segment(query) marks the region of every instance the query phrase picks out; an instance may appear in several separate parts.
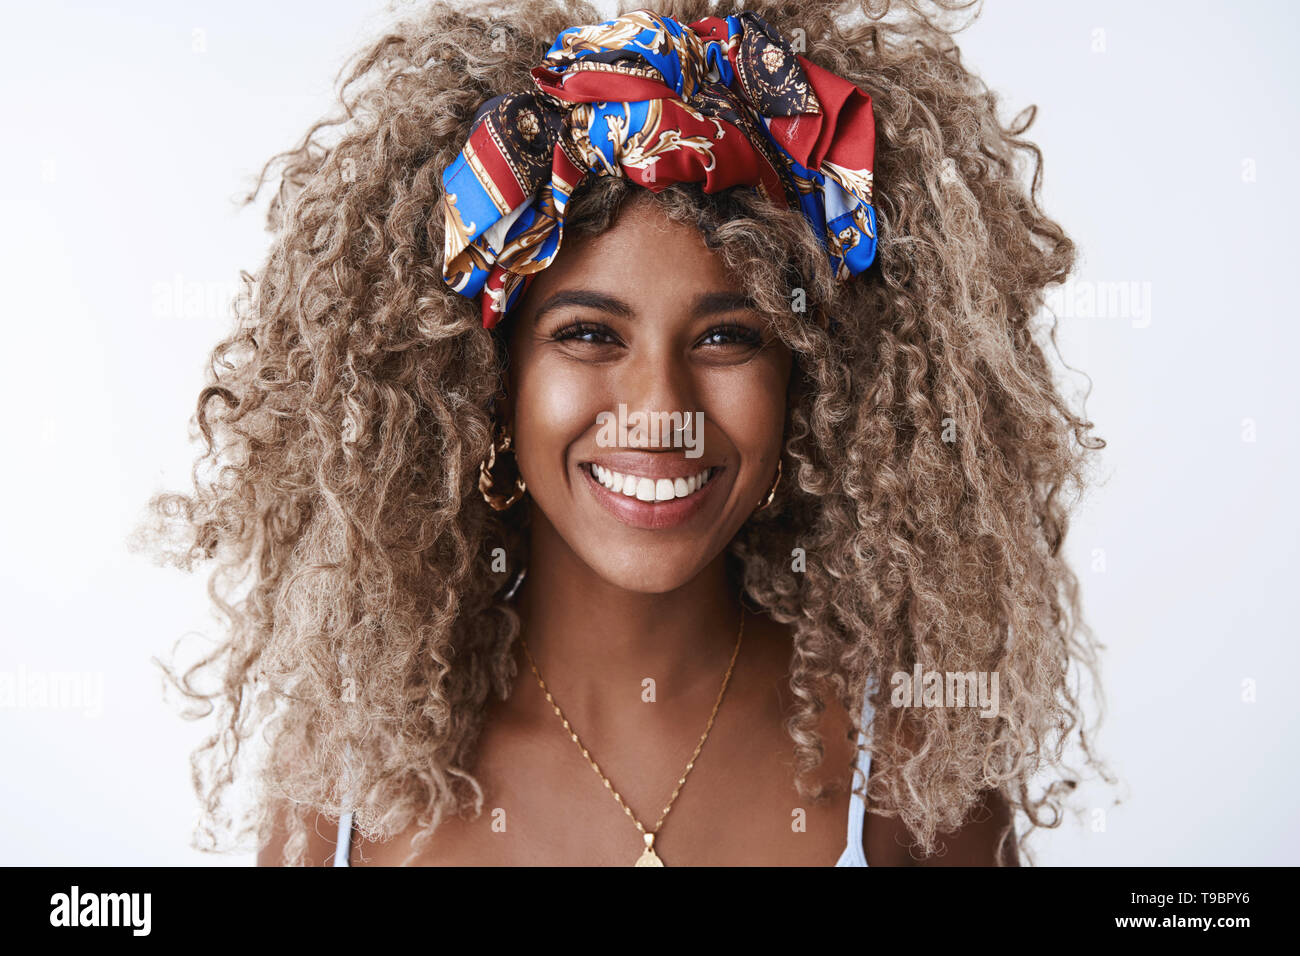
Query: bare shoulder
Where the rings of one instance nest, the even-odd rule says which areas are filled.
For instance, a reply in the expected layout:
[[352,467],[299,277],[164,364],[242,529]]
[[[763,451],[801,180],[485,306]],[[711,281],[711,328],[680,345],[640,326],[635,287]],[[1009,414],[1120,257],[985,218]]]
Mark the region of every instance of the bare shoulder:
[[994,790],[984,790],[962,825],[956,832],[940,835],[934,855],[918,857],[910,834],[900,817],[884,817],[869,813],[864,828],[864,851],[870,866],[1020,866],[1014,834],[1009,835],[1005,845],[999,848],[1003,834],[1012,819],[1010,806],[1002,794]]
[[[867,812],[863,827],[863,850],[869,866],[996,866],[1002,833],[1013,816],[1004,796],[995,791],[985,791],[957,831],[939,836],[935,854],[922,858],[913,846],[913,838],[899,816],[887,817]],[[849,715],[823,682],[817,689],[825,707],[820,728],[828,762],[848,766],[856,757],[851,742],[853,726]],[[770,658],[767,669],[770,674],[781,674],[782,701],[787,707],[791,705],[784,688],[793,640],[793,628],[762,617],[755,622],[753,632],[762,637]],[[1002,849],[1002,866],[1019,866],[1019,861],[1013,834]],[[902,731],[911,749],[916,742],[906,726]],[[873,778],[879,771],[879,765],[874,759],[870,765]]]
[[[317,813],[308,818],[307,841],[303,863],[308,866],[332,866],[338,834],[338,818]],[[263,867],[284,865],[284,848],[289,835],[289,831],[285,814],[282,808],[276,815],[276,822],[270,839],[257,854],[257,866]]]
[[941,847],[935,855],[916,861],[917,866],[1020,866],[1013,833],[1009,835],[1005,846],[1001,848],[1001,864],[999,864],[999,844],[1004,830],[1012,817],[1009,805],[1001,793],[986,789],[969,814],[963,826],[953,834],[940,837]]

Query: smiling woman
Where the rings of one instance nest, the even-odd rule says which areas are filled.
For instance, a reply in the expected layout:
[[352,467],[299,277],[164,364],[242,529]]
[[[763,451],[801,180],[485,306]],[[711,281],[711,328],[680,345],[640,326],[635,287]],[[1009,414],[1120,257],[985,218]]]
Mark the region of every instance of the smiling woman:
[[[782,444],[792,353],[745,298],[721,256],[709,250],[696,226],[667,219],[653,193],[640,189],[611,227],[597,237],[573,236],[553,265],[539,274],[523,299],[508,338],[510,358],[503,421],[516,423],[516,458],[537,508],[534,541],[564,542],[590,574],[625,591],[677,592],[715,563],[714,581],[721,581],[726,548],[773,483]],[[619,450],[600,448],[600,415],[621,404],[635,410],[685,410],[703,420],[699,459],[672,444]],[[590,471],[593,464],[625,477],[617,493]],[[714,618],[726,618],[735,598],[719,589]],[[685,481],[703,472],[705,480],[689,495]],[[678,497],[673,479],[684,481]],[[560,564],[545,560],[548,573]]]
[[[214,587],[232,621],[227,643],[177,682],[193,698],[222,706],[222,731],[194,757],[208,833],[254,835],[264,864],[717,865],[1009,864],[1021,859],[1015,821],[1050,826],[1071,783],[1056,764],[1072,730],[1095,767],[1067,671],[1094,665],[1095,646],[1079,618],[1075,578],[1061,556],[1070,487],[1080,485],[1090,426],[1060,399],[1033,320],[1047,287],[1071,272],[1074,247],[1019,179],[1015,150],[1038,151],[997,120],[994,97],[960,64],[940,16],[875,9],[853,22],[839,3],[757,2],[744,15],[695,3],[663,3],[602,23],[588,6],[519,1],[490,13],[434,4],[365,52],[344,88],[343,135],[328,149],[309,136],[288,154],[270,225],[279,238],[236,332],[218,347],[197,417],[220,479],[153,502],[188,538],[175,560],[220,559]],[[901,706],[889,689],[912,671],[1000,676],[1000,706]],[[258,802],[232,815],[222,796],[243,771],[260,782]],[[221,691],[202,692],[191,679],[206,667],[222,671]],[[232,582],[251,570],[252,589],[235,599]],[[263,733],[265,754],[240,746]]]

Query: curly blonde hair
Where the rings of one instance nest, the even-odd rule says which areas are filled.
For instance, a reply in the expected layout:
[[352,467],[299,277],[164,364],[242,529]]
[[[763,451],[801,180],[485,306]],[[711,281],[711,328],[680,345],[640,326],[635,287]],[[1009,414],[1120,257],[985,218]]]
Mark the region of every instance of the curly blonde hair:
[[[511,692],[519,617],[500,595],[507,576],[492,569],[493,548],[526,554],[526,508],[490,512],[475,485],[492,437],[491,403],[506,366],[500,330],[484,331],[477,306],[442,283],[441,173],[463,145],[477,106],[496,93],[530,88],[529,72],[564,27],[605,19],[585,3],[514,0],[487,8],[434,3],[374,41],[341,73],[340,112],[313,125],[297,146],[270,159],[245,202],[252,202],[281,166],[267,221],[276,243],[236,306],[236,329],[215,347],[195,418],[206,447],[194,468],[194,494],[157,494],[141,534],[162,558],[184,568],[215,561],[209,592],[230,623],[220,646],[186,668],[163,665],[170,679],[220,725],[192,757],[195,786],[205,805],[195,845],[218,850],[227,836],[267,841],[279,809],[290,808],[285,863],[302,863],[310,813],[355,810],[354,825],[370,839],[388,839],[418,821],[417,850],[447,814],[482,809],[483,793],[471,770],[486,701]],[[1024,138],[1035,109],[1002,126],[995,96],[960,60],[948,19],[971,2],[853,3],[764,0],[747,4],[784,35],[804,37],[805,56],[868,91],[875,107],[878,260],[866,274],[835,283],[822,248],[796,210],[774,210],[743,190],[707,196],[696,186],[672,186],[655,197],[670,217],[692,223],[741,276],[795,358],[783,453],[787,480],[773,505],[742,528],[728,554],[747,599],[793,631],[790,686],[799,708],[788,722],[801,794],[824,752],[816,726],[829,692],[860,726],[864,691],[874,686],[873,776],[854,783],[875,815],[899,816],[924,854],[962,823],[982,791],[997,789],[1017,812],[999,846],[1060,822],[1063,798],[1077,783],[1062,767],[1064,746],[1076,731],[1088,764],[1106,774],[1090,744],[1071,664],[1095,673],[1097,644],[1079,614],[1078,582],[1062,556],[1072,495],[1086,486],[1085,453],[1105,446],[1057,391],[1036,322],[1048,285],[1065,281],[1076,261],[1075,245],[1038,204],[1042,154]],[[995,720],[968,708],[889,707],[890,674],[923,670],[998,673],[1003,703]],[[600,233],[635,187],[618,178],[590,176],[572,200],[566,230]],[[735,11],[692,0],[643,4],[685,22]],[[231,809],[225,796],[250,763],[258,799]],[[1029,781],[1045,769],[1050,782],[1035,795]],[[1032,185],[1023,184],[1025,154],[1034,157]],[[806,555],[806,569],[792,570],[794,548]],[[791,310],[798,289],[808,307]],[[221,686],[197,686],[211,672]]]

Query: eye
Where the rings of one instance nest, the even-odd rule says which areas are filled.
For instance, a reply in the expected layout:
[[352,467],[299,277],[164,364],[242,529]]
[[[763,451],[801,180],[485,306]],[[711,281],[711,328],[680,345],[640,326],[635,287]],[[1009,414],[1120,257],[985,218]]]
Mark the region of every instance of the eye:
[[699,344],[719,346],[738,345],[753,347],[762,344],[762,334],[757,330],[745,325],[732,323],[712,327],[701,339]]
[[572,341],[593,344],[617,344],[617,337],[609,327],[599,323],[583,322],[574,322],[555,331],[551,337],[553,341]]

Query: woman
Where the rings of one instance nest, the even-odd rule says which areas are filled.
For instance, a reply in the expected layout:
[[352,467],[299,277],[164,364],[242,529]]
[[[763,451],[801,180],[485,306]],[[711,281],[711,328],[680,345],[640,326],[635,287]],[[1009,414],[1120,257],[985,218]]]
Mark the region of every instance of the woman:
[[[289,153],[269,224],[278,239],[232,336],[218,346],[197,416],[218,476],[153,504],[194,540],[176,559],[218,558],[214,591],[232,620],[227,642],[176,680],[191,697],[221,705],[223,728],[194,758],[208,840],[254,835],[262,864],[1016,865],[1025,829],[1055,825],[1071,781],[1058,762],[1072,731],[1095,768],[1067,668],[1094,669],[1096,646],[1079,618],[1076,579],[1062,558],[1069,490],[1082,485],[1084,452],[1103,445],[1058,394],[1033,321],[1047,286],[1070,274],[1075,247],[1021,181],[1016,159],[1031,117],[1003,128],[991,93],[963,67],[934,8],[852,20],[839,3],[755,3],[745,12],[668,2],[603,22],[590,7],[522,1],[491,13],[434,5],[366,50],[342,89],[346,115],[319,124]],[[260,785],[256,805],[231,815],[222,797],[246,765]],[[224,675],[220,693],[202,692],[191,679],[209,667]],[[313,134],[340,123],[343,135],[327,148]],[[251,589],[235,598],[235,577],[251,569]],[[1042,770],[1054,775],[1040,794],[1027,785]]]

